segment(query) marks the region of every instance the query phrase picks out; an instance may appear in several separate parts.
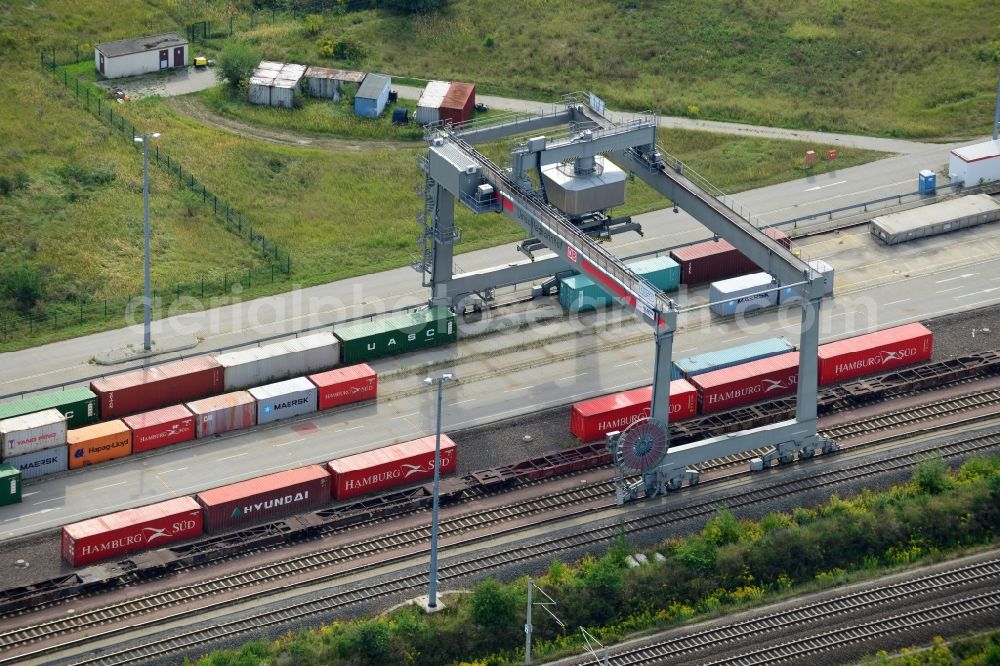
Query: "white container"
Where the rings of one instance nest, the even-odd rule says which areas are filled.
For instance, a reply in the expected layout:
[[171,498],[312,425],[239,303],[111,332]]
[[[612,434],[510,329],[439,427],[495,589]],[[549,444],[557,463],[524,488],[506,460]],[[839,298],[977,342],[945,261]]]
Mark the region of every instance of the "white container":
[[442,81],[429,81],[418,101],[414,116],[416,124],[424,125],[436,122],[440,119],[440,108],[450,87],[450,83]]
[[24,480],[38,477],[67,470],[68,456],[68,447],[61,446],[7,458],[4,462],[20,470]]
[[778,302],[778,290],[771,275],[767,273],[756,273],[711,283],[709,292],[710,308],[713,313],[724,316],[747,313],[754,310],[776,306]]
[[[832,295],[834,284],[834,270],[832,266],[825,261],[817,259],[807,262],[810,267],[820,273],[824,276],[824,296]],[[802,294],[804,289],[801,285],[794,287],[783,287],[780,293],[780,303],[785,304],[803,300]]]
[[301,376],[329,369],[337,365],[339,361],[339,342],[332,332],[323,332],[260,347],[218,354],[217,360],[224,368],[224,389],[228,392],[259,386],[288,378]]
[[289,380],[255,388],[251,388],[249,392],[257,401],[257,423],[262,424],[317,411],[317,387],[305,377],[298,377]]
[[988,182],[1000,180],[1000,140],[991,140],[951,150],[949,158],[949,178],[954,182],[962,182],[965,187],[973,187],[983,182]]
[[10,457],[22,455],[57,446],[66,446],[67,418],[58,409],[48,409],[39,412],[0,421],[0,435],[4,460]]

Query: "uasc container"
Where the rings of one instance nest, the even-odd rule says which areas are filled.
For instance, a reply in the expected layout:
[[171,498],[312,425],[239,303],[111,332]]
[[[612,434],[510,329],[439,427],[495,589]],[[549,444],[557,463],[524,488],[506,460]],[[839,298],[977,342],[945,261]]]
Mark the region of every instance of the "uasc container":
[[694,376],[690,381],[697,387],[700,397],[702,415],[730,409],[749,403],[775,398],[795,392],[797,388],[799,356],[798,352],[792,352]]
[[[651,414],[652,387],[650,386],[604,396],[576,403],[571,410],[570,431],[583,442],[593,441],[601,438],[609,432],[622,430],[635,421]],[[696,389],[688,381],[681,379],[670,382],[670,391],[669,422],[694,417],[697,413],[698,398]]]
[[21,494],[22,490],[21,485],[21,472],[12,466],[4,464],[0,464],[0,505],[6,505],[20,503],[22,498]]
[[342,360],[344,364],[353,364],[390,355],[413,351],[456,340],[457,334],[454,316],[447,308],[431,308],[414,313],[382,319],[371,322],[336,329],[334,333],[341,342]]
[[690,378],[699,374],[785,353],[795,350],[795,346],[783,337],[778,337],[758,341],[720,350],[689,356],[678,360],[673,363],[673,378]]
[[778,306],[779,287],[769,273],[754,273],[748,275],[731,278],[712,283],[709,290],[710,310],[717,315],[724,316],[741,315],[755,310]]
[[352,366],[333,370],[323,373],[311,375],[307,378],[318,387],[318,409],[323,410],[342,405],[377,398],[378,375],[368,364],[359,364]]
[[304,376],[293,379],[250,389],[249,392],[257,403],[257,424],[265,424],[282,419],[317,411],[317,387]]
[[329,503],[331,496],[331,475],[323,468],[315,465],[268,475],[202,492],[196,495],[197,502],[205,509],[205,532],[217,533],[316,509]]
[[200,356],[136,370],[93,381],[90,388],[98,395],[100,402],[100,415],[102,419],[109,419],[194,400],[224,391],[223,370],[215,358],[208,356]]
[[58,409],[48,409],[43,411],[0,421],[0,437],[4,459],[66,444],[66,419]]
[[256,425],[256,400],[248,391],[238,391],[211,397],[185,404],[189,411],[194,415],[195,423],[196,437],[201,438],[250,427]]
[[195,428],[194,417],[183,404],[165,408],[127,417],[121,420],[132,430],[132,445],[133,453],[138,453],[157,448],[195,439]]
[[0,404],[0,420],[28,414],[54,408],[59,410],[67,419],[67,428],[77,428],[98,421],[98,407],[96,394],[86,388],[72,388],[64,390],[29,396],[21,400],[8,403]]
[[62,555],[71,566],[79,566],[141,550],[160,547],[202,534],[202,509],[194,499],[185,496],[151,505],[119,512],[86,520],[62,527]]
[[[435,435],[334,460],[327,464],[333,477],[335,498],[340,501],[368,493],[432,478],[434,470]],[[450,437],[442,433],[440,442],[441,452],[441,474],[453,473],[457,460],[457,447]]]
[[339,363],[339,342],[330,331],[314,334],[259,347],[218,354],[216,359],[224,369],[224,386],[226,391],[234,391],[262,385],[300,376],[334,367]]
[[67,431],[69,468],[74,469],[131,455],[132,451],[132,432],[122,420],[117,419]]
[[21,471],[23,479],[37,478],[49,474],[67,470],[67,446],[60,446],[11,457],[6,459],[5,463]]
[[933,333],[920,323],[913,323],[825,344],[819,347],[819,384],[824,385],[866,375],[881,373],[893,368],[930,360],[933,349]]

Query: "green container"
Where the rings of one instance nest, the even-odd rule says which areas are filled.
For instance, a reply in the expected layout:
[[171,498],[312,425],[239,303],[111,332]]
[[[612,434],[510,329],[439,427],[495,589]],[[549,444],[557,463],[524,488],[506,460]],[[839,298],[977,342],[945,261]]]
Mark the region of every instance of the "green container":
[[0,464],[0,505],[6,505],[19,503],[22,501],[21,492],[21,471],[8,464]]
[[665,256],[651,258],[628,264],[629,268],[635,273],[643,277],[656,287],[662,291],[671,291],[679,288],[681,273],[680,265],[671,258]]
[[612,297],[592,280],[584,275],[574,275],[560,280],[559,293],[559,302],[566,309],[572,312],[585,311],[607,306],[613,303]]
[[67,419],[67,428],[72,429],[79,428],[98,421],[98,403],[96,394],[86,388],[75,388],[65,390],[29,396],[21,400],[0,404],[0,420],[33,413],[52,408],[58,409]]
[[454,315],[446,308],[434,308],[410,314],[401,315],[336,329],[333,334],[341,341],[341,361],[347,365],[373,359],[413,351],[453,341],[457,338]]

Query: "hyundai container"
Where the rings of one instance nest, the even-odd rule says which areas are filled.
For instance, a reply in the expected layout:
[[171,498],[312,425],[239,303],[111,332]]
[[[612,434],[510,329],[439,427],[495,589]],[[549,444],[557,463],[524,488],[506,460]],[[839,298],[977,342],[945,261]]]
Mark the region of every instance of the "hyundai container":
[[628,264],[628,268],[648,281],[662,291],[670,291],[679,289],[681,268],[679,264],[668,256],[646,259]]
[[7,403],[0,404],[0,420],[20,416],[53,408],[57,409],[67,418],[67,428],[78,428],[98,420],[98,404],[96,394],[86,388],[73,388],[64,390],[29,396],[23,399]]
[[195,498],[205,511],[205,532],[210,533],[239,529],[250,525],[316,509],[328,504],[331,498],[331,476],[325,468],[313,465],[268,475],[198,493]]
[[7,419],[0,421],[0,440],[4,459],[66,444],[66,418],[58,409],[48,409],[43,411]]
[[0,464],[0,506],[19,503],[22,499],[22,495],[21,472],[12,466],[4,464]]
[[341,352],[343,364],[354,364],[390,355],[413,351],[453,341],[457,338],[454,314],[446,308],[431,308],[413,313],[381,319],[366,323],[337,328],[333,333],[342,343]]
[[123,418],[122,421],[132,430],[132,447],[133,453],[139,453],[157,448],[191,440],[195,438],[195,428],[194,417],[184,405],[175,405],[168,407]]
[[250,393],[257,403],[257,424],[263,424],[312,412],[317,410],[317,387],[304,376],[293,379],[250,389]]
[[329,331],[314,334],[258,347],[223,353],[216,356],[216,360],[224,369],[224,387],[226,391],[234,391],[259,386],[332,368],[339,363],[339,342]]
[[689,378],[699,374],[732,366],[759,359],[786,353],[795,350],[795,346],[783,337],[778,337],[758,341],[734,347],[690,356],[674,361],[672,368],[672,379]]
[[98,395],[100,402],[100,417],[104,420],[181,403],[224,392],[224,370],[214,358],[209,356],[199,356],[193,358],[140,369],[96,380],[91,383],[91,390]]
[[819,347],[819,384],[825,385],[861,376],[882,373],[897,367],[930,360],[933,349],[933,333],[920,323],[913,323],[825,344]]
[[[609,432],[622,430],[635,421],[643,417],[650,416],[652,395],[652,387],[650,386],[604,396],[576,403],[571,410],[570,429],[575,436],[584,442],[600,439]],[[670,382],[669,422],[694,417],[697,413],[698,398],[696,390],[688,381],[681,379]]]
[[[823,295],[826,296],[832,295],[834,286],[834,270],[832,266],[824,261],[818,259],[807,262],[811,268],[822,275],[824,279],[824,288]],[[779,302],[785,304],[800,301],[802,300],[803,286],[796,287],[783,287],[780,293]]]
[[62,555],[69,564],[76,567],[142,550],[162,547],[181,540],[201,535],[203,531],[202,509],[194,499],[184,496],[155,504],[98,517],[64,526],[62,532]]
[[30,479],[67,470],[67,446],[59,446],[16,456],[5,459],[5,463],[21,471],[22,479]]
[[359,364],[352,366],[333,370],[323,373],[311,375],[307,378],[318,387],[318,409],[323,410],[342,405],[377,398],[378,379],[377,374],[368,364]]
[[132,451],[132,432],[122,420],[116,419],[68,431],[69,468],[74,469],[131,455]]
[[[759,270],[755,264],[724,240],[711,240],[671,250],[670,255],[681,267],[680,283],[685,284],[699,284]],[[787,249],[791,246],[788,235],[776,228],[767,228],[763,233]]]
[[608,293],[589,277],[582,275],[573,275],[561,279],[559,285],[559,303],[569,312],[580,312],[602,308],[612,305],[614,301]]
[[730,316],[746,314],[755,310],[778,306],[779,287],[773,277],[767,273],[754,273],[714,282],[710,286],[709,293],[710,309],[713,313],[722,316]]
[[256,425],[256,400],[248,391],[237,391],[222,395],[207,398],[185,404],[189,411],[194,415],[195,421],[196,437],[201,438],[250,427]]
[[[435,435],[338,459],[327,463],[333,478],[334,495],[338,501],[397,486],[433,478],[434,468]],[[455,443],[447,435],[442,433],[440,443],[440,474],[453,473],[457,462],[457,451]]]
[[703,415],[730,409],[750,403],[782,396],[795,392],[797,387],[799,352],[792,352],[693,376],[691,382],[697,387],[700,398],[700,410]]

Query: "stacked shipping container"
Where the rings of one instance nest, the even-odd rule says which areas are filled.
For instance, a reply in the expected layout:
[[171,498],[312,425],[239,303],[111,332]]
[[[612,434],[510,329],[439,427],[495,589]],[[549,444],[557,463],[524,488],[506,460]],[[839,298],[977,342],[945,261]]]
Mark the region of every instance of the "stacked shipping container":
[[71,388],[65,390],[31,396],[15,402],[0,404],[0,421],[17,416],[21,416],[53,408],[57,409],[67,418],[67,428],[76,428],[98,421],[98,415],[97,396],[87,388]]
[[672,379],[685,378],[690,379],[695,375],[789,352],[795,350],[795,346],[783,337],[777,337],[763,340],[739,346],[691,356],[677,360],[672,365]]
[[109,419],[154,409],[216,394],[224,390],[224,369],[213,356],[199,356],[193,358],[136,370],[93,381],[90,388],[100,398],[100,418]]
[[341,342],[341,361],[346,364],[354,364],[390,355],[417,350],[455,340],[457,336],[453,313],[445,308],[432,308],[414,313],[377,320],[373,322],[338,328],[334,333]]
[[238,391],[191,402],[186,405],[188,409],[194,416],[196,437],[201,438],[250,427],[256,424],[256,401],[250,393],[245,391]]
[[93,464],[131,455],[132,451],[132,432],[124,422],[118,419],[69,431],[67,437],[69,445],[69,468],[74,469]]
[[220,354],[215,358],[224,369],[224,390],[229,391],[251,388],[303,375],[336,366],[339,361],[339,343],[332,332],[323,332],[263,346]]
[[182,404],[123,418],[122,419],[132,432],[132,453],[138,453],[165,446],[195,439],[195,421],[191,412]]
[[[758,270],[756,265],[725,240],[712,240],[672,250],[669,255],[681,266],[681,283],[686,284],[704,283]],[[763,233],[787,249],[790,248],[790,238],[778,228],[767,228]]]
[[308,379],[318,388],[318,409],[323,410],[342,405],[377,398],[378,375],[368,364],[359,364],[350,367],[333,370],[323,373],[310,375]]

